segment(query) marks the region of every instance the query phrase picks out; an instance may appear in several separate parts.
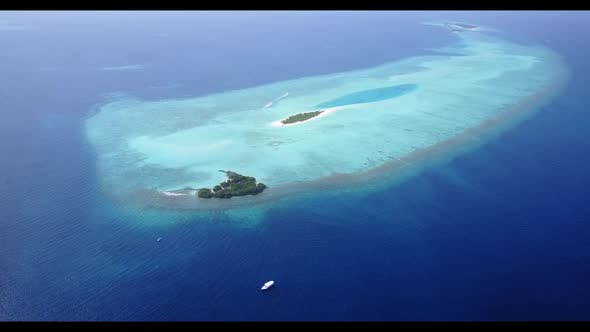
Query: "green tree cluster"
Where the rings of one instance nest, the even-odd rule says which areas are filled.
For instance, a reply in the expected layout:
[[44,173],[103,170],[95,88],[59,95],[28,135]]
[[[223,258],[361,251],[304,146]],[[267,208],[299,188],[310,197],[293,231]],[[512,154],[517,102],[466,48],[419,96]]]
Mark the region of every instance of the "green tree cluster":
[[234,196],[256,195],[265,190],[268,187],[262,183],[256,183],[256,178],[239,174],[231,171],[225,172],[228,179],[218,185],[214,186],[212,190],[208,188],[202,188],[198,190],[198,198],[230,198]]

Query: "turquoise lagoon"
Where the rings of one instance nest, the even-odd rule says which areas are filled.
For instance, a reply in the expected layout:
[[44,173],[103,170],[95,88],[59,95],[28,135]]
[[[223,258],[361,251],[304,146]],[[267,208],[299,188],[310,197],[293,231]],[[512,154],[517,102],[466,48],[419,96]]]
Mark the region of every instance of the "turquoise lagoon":
[[417,88],[417,84],[403,84],[394,86],[377,88],[356,92],[316,105],[316,108],[330,108],[343,106],[381,101],[394,98],[410,92]]
[[[410,166],[433,155],[431,151],[451,150],[458,145],[479,140],[485,133],[500,128],[521,113],[537,107],[558,89],[567,71],[559,56],[545,47],[514,44],[481,32],[457,33],[458,43],[439,50],[438,54],[413,57],[367,69],[303,78],[244,89],[191,98],[151,101],[122,96],[98,106],[97,112],[87,120],[87,136],[97,153],[99,176],[104,191],[113,198],[172,208],[210,209],[236,206],[237,202],[253,203],[266,201],[297,192],[329,188],[333,185],[344,186],[375,179],[390,179],[397,169],[394,165]],[[269,186],[261,195],[223,200],[198,200],[189,188],[211,187],[224,180],[224,174],[217,170],[230,170],[253,177]],[[293,125],[277,126],[277,122],[292,115],[320,109],[329,111],[313,119]]]

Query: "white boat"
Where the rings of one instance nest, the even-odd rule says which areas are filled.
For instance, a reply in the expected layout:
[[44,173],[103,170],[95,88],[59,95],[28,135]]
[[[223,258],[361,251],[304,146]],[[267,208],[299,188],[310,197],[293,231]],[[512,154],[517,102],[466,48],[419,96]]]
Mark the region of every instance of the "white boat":
[[156,241],[159,242],[163,239],[160,237],[159,238],[158,237]]
[[274,281],[271,280],[271,281],[266,282],[261,288],[261,290],[266,290],[273,286],[274,285]]

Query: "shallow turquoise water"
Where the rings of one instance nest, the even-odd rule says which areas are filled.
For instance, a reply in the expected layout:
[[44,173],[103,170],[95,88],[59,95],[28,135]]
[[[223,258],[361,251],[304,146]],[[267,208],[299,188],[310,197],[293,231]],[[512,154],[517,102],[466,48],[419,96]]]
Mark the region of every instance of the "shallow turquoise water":
[[[100,179],[109,194],[123,199],[141,189],[160,191],[168,200],[171,190],[210,187],[226,179],[220,168],[255,177],[269,187],[264,195],[276,197],[284,188],[341,175],[354,175],[391,163],[455,137],[533,96],[560,77],[563,65],[550,49],[516,44],[481,33],[460,36],[440,54],[415,56],[369,68],[301,78],[192,98],[176,98],[151,101],[124,97],[106,102],[86,123],[86,134],[97,152]],[[281,126],[276,123],[295,114],[309,111],[317,107],[325,108],[325,113],[310,120],[290,126]],[[203,201],[189,198],[193,193],[179,195],[198,208],[209,209]]]
[[356,92],[333,99],[329,101],[318,104],[315,108],[329,108],[357,104],[376,102],[394,98],[404,95],[417,89],[419,85],[413,84],[404,84],[387,87],[378,88],[361,91]]

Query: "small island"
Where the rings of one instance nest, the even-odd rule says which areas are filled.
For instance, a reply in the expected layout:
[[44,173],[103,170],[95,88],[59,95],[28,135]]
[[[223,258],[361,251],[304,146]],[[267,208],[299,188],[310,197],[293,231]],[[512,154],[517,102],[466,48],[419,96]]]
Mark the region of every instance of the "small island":
[[228,179],[215,186],[211,189],[207,188],[202,188],[198,190],[198,198],[230,198],[234,196],[257,195],[266,189],[267,186],[259,182],[257,185],[255,177],[245,176],[234,172],[219,170],[227,175]]
[[301,113],[291,116],[286,119],[281,121],[282,124],[290,124],[298,122],[302,122],[308,120],[321,114],[324,111],[313,111],[311,112]]

